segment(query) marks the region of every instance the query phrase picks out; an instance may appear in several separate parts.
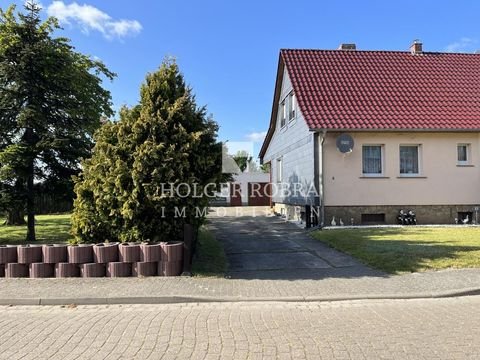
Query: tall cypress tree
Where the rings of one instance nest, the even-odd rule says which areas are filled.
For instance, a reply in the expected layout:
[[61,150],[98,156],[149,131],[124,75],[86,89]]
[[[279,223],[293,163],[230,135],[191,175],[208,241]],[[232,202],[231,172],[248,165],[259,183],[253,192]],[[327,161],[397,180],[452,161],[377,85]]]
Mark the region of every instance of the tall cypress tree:
[[[123,108],[119,122],[105,124],[97,134],[92,158],[84,162],[82,175],[76,181],[75,190],[77,195],[74,205],[73,232],[78,242],[92,242],[105,240],[116,241],[165,240],[178,239],[185,222],[199,226],[205,217],[196,210],[207,205],[209,196],[195,197],[188,189],[193,189],[195,183],[201,191],[208,184],[218,184],[221,180],[221,144],[216,139],[218,126],[212,119],[207,117],[205,108],[197,107],[192,91],[187,87],[175,61],[166,59],[157,72],[148,75],[141,89],[141,104],[131,109]],[[207,192],[212,193],[215,189],[212,185]]]
[[115,76],[102,63],[75,51],[66,38],[53,36],[53,32],[60,29],[57,20],[51,17],[42,23],[40,16],[40,8],[35,2],[30,1],[25,4],[25,12],[15,15],[15,5],[4,11],[0,9],[0,126],[2,130],[0,134],[0,205],[4,211],[9,212],[11,221],[21,221],[26,210],[28,218],[27,240],[35,241],[34,203],[34,182],[52,179],[68,179],[79,171],[79,159],[88,156],[93,145],[92,139],[93,133],[100,125],[100,119],[102,115],[112,116],[110,92],[102,88],[102,76],[111,79]]

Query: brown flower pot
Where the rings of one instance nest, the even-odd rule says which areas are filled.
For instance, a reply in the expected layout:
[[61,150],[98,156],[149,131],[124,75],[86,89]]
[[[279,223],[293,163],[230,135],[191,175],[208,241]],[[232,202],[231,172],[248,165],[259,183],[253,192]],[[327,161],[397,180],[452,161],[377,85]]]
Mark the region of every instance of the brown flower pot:
[[159,262],[158,265],[158,275],[163,276],[177,276],[181,275],[183,268],[183,262],[181,261],[173,261],[169,262]]
[[132,276],[144,276],[142,277],[149,276],[156,276],[158,271],[158,263],[156,262],[137,262],[132,264]]
[[121,243],[119,246],[119,260],[120,262],[129,263],[138,262],[140,259],[140,245],[136,243]]
[[23,264],[37,263],[42,262],[42,247],[39,245],[20,245],[17,247],[18,263]]
[[0,264],[0,278],[1,278],[5,277],[5,264]]
[[7,278],[17,278],[28,277],[29,275],[29,269],[27,264],[12,263],[8,263],[6,269],[6,274],[5,274]]
[[30,265],[29,263],[29,268],[30,278],[46,278],[53,277],[54,275],[54,264],[46,263],[31,263]]
[[68,245],[68,263],[78,264],[93,263],[93,244],[81,244],[79,245]]
[[118,243],[100,243],[93,246],[94,256],[94,262],[98,263],[102,263],[117,262],[118,260]]
[[64,263],[59,263],[55,264],[55,277],[59,278],[78,277],[80,276],[80,269],[78,265],[76,264],[67,263],[63,262]]
[[151,243],[145,242],[147,243],[142,243],[140,246],[140,262],[157,262],[161,261],[161,255],[162,251],[161,247],[161,243]]
[[184,246],[183,242],[179,241],[170,241],[172,242],[167,242],[161,243],[162,252],[162,256],[161,261],[163,262],[182,261],[183,259],[183,254]]
[[17,262],[17,248],[16,246],[4,245],[0,245],[0,264],[15,263]]
[[107,268],[106,275],[108,277],[127,277],[131,276],[132,272],[132,264],[124,262],[112,262],[107,264]]
[[106,271],[105,264],[91,263],[86,263],[88,264],[84,264],[80,265],[80,269],[81,277],[90,278],[101,277],[105,277],[106,273]]
[[68,257],[67,246],[65,245],[54,244],[48,245],[43,245],[43,262],[46,263],[50,264],[61,263],[67,262]]

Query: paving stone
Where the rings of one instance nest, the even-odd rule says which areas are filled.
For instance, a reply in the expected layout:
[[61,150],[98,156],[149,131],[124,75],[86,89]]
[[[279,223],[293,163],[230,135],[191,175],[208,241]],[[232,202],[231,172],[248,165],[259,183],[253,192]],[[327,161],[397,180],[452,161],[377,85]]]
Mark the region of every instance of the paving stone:
[[[0,359],[42,359],[46,358],[75,359],[103,358],[108,359],[173,359],[177,358],[200,359],[364,359],[380,358],[403,359],[476,359],[480,351],[480,296],[456,298],[412,300],[375,300],[311,303],[206,303],[191,304],[82,306],[71,309],[52,306],[0,306]],[[120,339],[122,345],[107,341],[113,331],[128,333],[131,329],[136,324],[135,332]],[[82,329],[88,329],[88,335],[79,344],[78,337]],[[159,345],[159,339],[165,337],[165,346]],[[12,326],[15,322],[23,326]],[[177,324],[183,325],[175,331]],[[116,324],[113,328],[107,324]]]

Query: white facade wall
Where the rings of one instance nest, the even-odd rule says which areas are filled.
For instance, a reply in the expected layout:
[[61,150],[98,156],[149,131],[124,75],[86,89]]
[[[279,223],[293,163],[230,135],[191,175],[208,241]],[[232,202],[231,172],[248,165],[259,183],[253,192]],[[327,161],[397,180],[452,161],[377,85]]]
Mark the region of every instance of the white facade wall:
[[[280,119],[278,118],[275,131],[270,142],[263,159],[264,163],[270,162],[271,166],[273,193],[272,202],[279,203],[296,205],[313,204],[314,198],[313,189],[315,189],[314,176],[314,134],[309,129],[297,105],[295,119],[289,122],[287,118],[287,124],[282,128],[280,128]],[[301,184],[303,192],[312,195],[307,198],[300,196],[290,196],[280,191],[275,191],[275,187],[278,186],[278,178],[277,159],[282,158],[283,172],[283,186],[288,186],[293,187],[295,183]],[[275,106],[279,106],[282,101],[292,90],[292,86],[286,69],[285,68],[279,103]]]

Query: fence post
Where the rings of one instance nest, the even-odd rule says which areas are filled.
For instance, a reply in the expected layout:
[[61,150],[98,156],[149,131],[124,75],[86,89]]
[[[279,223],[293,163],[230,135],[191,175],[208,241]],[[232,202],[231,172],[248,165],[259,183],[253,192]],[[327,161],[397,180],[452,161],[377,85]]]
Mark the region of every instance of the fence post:
[[184,224],[184,254],[183,271],[182,275],[189,276],[191,275],[192,255],[192,249],[194,232],[193,231],[193,226],[189,224]]

